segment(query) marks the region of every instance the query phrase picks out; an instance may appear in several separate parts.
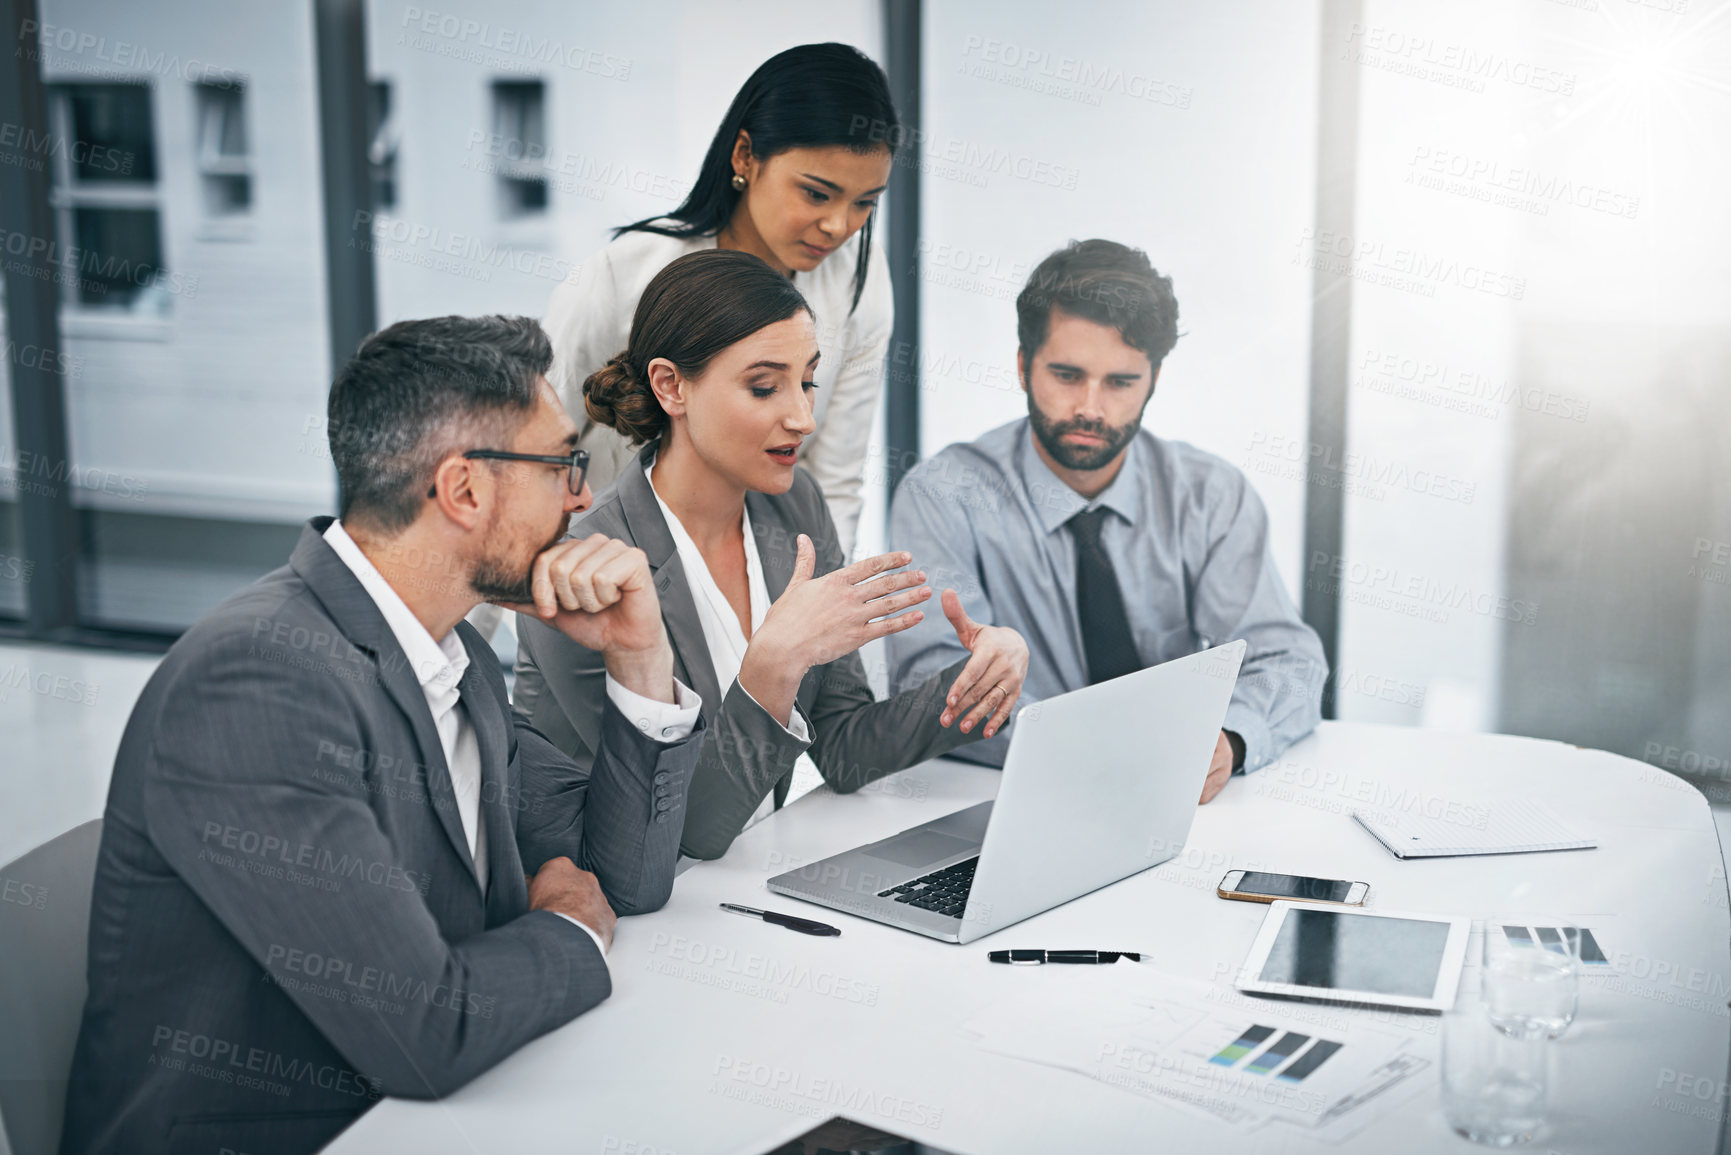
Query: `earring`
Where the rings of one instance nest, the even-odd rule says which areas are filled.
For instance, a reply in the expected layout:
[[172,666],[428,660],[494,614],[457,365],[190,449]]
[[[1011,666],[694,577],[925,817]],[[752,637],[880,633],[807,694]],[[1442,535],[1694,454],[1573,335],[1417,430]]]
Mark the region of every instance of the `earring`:
[[735,190],[742,191],[747,187],[747,180],[742,174],[735,174],[732,178],[731,182],[732,186]]

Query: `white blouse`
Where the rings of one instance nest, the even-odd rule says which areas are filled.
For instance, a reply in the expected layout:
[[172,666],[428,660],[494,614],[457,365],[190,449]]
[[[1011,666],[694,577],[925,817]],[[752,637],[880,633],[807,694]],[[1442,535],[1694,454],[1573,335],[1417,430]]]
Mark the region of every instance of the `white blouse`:
[[[688,579],[721,696],[724,700],[738,676],[748,644],[732,606],[715,581],[697,545],[654,487],[651,465],[644,468]],[[771,605],[748,511],[741,512],[752,630],[754,637]],[[801,753],[795,762],[788,803],[822,784],[821,774],[807,753]],[[796,703],[785,731],[802,742],[810,742],[809,725]],[[749,827],[774,811],[773,791],[765,797],[745,825]]]
[[[860,512],[868,442],[873,429],[893,320],[893,303],[888,266],[881,247],[873,245],[861,302],[850,314],[860,237],[858,233],[811,272],[795,274],[794,282],[814,311],[820,358],[813,401],[816,431],[801,444],[800,462],[816,479],[828,502],[844,555],[851,554]],[[635,452],[622,435],[588,420],[581,389],[587,377],[627,347],[632,318],[642,293],[655,274],[680,255],[716,247],[716,237],[675,238],[647,232],[628,232],[612,241],[554,289],[544,324],[552,340],[554,359],[549,377],[582,433],[580,445],[591,453],[591,485],[597,492],[618,477]]]

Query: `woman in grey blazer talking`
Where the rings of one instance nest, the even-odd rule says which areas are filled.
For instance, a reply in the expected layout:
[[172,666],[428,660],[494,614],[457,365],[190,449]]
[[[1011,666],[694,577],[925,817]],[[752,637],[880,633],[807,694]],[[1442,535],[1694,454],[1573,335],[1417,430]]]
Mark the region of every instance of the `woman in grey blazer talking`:
[[[941,605],[969,654],[916,688],[880,703],[871,692],[857,651],[861,644],[917,624],[932,593],[907,553],[891,553],[847,565],[818,484],[796,463],[799,446],[813,428],[813,373],[819,358],[813,313],[793,283],[747,252],[709,249],[680,257],[651,279],[636,309],[627,348],[589,377],[583,388],[588,414],[644,448],[572,529],[576,536],[601,532],[644,551],[658,593],[678,675],[702,697],[707,736],[688,794],[681,849],[695,858],[719,858],[743,828],[783,804],[802,760],[840,794],[1003,727],[1018,697],[1028,664],[1028,647],[1016,631],[969,621],[953,590],[944,590]],[[515,705],[520,715],[581,762],[594,755],[605,696],[602,657],[526,615],[520,619]]]

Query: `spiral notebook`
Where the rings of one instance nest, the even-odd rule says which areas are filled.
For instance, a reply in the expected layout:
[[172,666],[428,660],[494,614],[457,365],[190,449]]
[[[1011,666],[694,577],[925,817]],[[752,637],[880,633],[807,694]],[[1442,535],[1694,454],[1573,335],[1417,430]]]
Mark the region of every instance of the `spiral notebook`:
[[1401,859],[1435,857],[1527,853],[1597,848],[1597,841],[1573,828],[1537,799],[1525,798],[1475,806],[1458,806],[1449,814],[1434,816],[1407,810],[1354,809],[1353,817],[1392,853]]

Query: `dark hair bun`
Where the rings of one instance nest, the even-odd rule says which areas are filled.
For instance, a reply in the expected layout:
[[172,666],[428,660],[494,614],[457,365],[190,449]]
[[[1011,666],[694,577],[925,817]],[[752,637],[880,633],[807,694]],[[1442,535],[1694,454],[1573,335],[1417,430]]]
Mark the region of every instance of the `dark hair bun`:
[[627,348],[586,379],[583,389],[588,416],[638,444],[663,436],[673,424],[649,385],[646,367],[661,358],[671,363],[686,380],[700,379],[713,358],[728,347],[766,327],[811,309],[791,280],[748,252],[715,248],[697,250],[673,260],[651,278],[636,305]]
[[591,419],[620,433],[634,446],[661,437],[668,425],[668,418],[646,380],[635,372],[626,352],[621,352],[586,379],[583,389],[586,410]]

